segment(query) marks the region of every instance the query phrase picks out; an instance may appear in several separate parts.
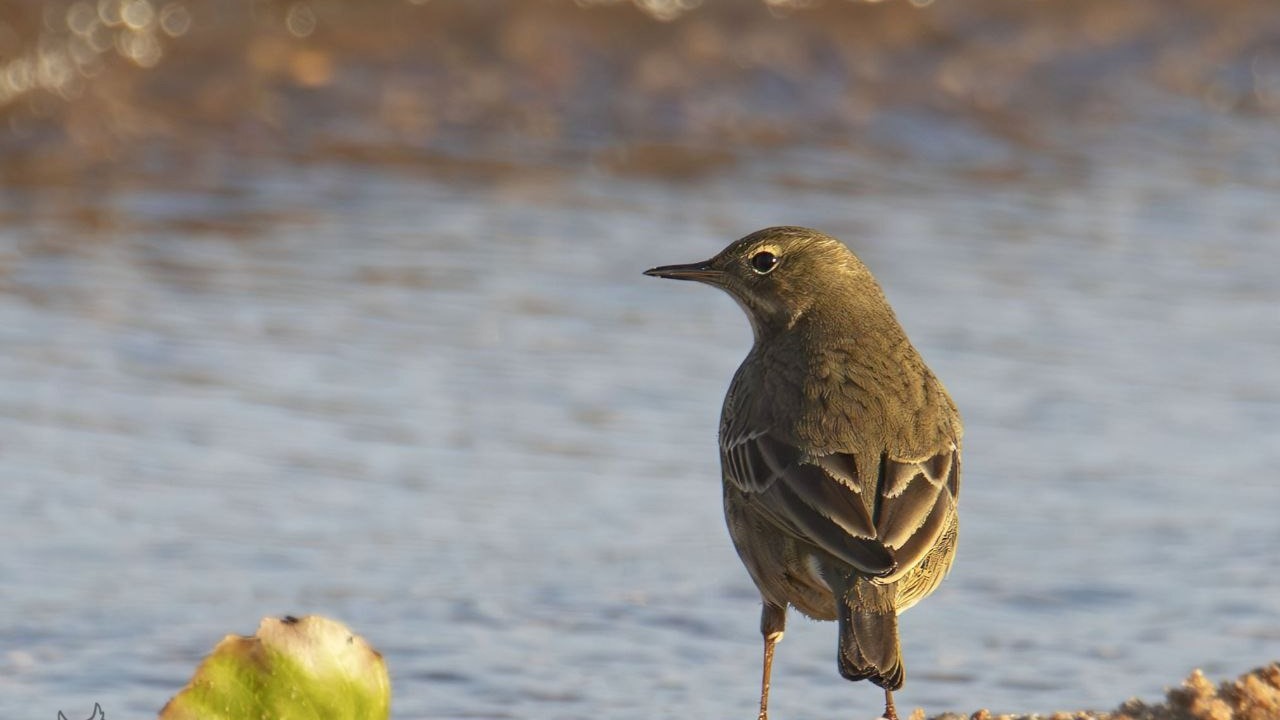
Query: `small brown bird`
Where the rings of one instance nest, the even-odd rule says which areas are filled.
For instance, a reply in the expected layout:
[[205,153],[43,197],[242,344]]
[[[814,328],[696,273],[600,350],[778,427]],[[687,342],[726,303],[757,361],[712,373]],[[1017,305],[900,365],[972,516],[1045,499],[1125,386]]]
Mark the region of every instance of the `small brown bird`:
[[951,566],[956,546],[962,426],[955,404],[908,340],[873,276],[861,261],[838,240],[805,227],[773,227],[743,237],[706,262],[650,268],[645,275],[702,282],[726,290],[745,310],[754,332],[754,345],[732,380],[723,407],[719,437],[726,519],[733,543],[762,596],[763,672],[758,720],[766,720],[773,649],[783,635],[788,605],[815,619],[839,621],[838,669],[849,680],[868,679],[885,690],[885,718],[897,720],[892,694],[905,681],[896,616],[935,590]]

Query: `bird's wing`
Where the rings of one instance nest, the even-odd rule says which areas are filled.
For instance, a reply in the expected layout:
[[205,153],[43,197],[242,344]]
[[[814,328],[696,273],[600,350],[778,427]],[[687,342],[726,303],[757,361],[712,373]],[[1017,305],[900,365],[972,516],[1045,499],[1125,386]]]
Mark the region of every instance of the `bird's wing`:
[[858,477],[853,455],[830,455],[810,462],[799,448],[764,431],[724,439],[721,450],[725,478],[750,498],[754,507],[783,531],[820,548],[869,575],[882,576],[893,573],[897,566],[889,548],[881,542],[871,513],[863,499],[861,485],[848,479]]
[[[917,564],[928,552],[946,528],[954,508],[959,482],[959,454],[954,444],[924,460],[898,460],[886,455],[863,462],[850,453],[835,453],[814,457],[769,432],[748,432],[722,438],[721,452],[725,478],[753,501],[755,507],[783,531],[823,549],[862,572],[892,581]],[[875,493],[869,502],[865,493]]]
[[960,479],[960,450],[956,443],[948,441],[942,449],[927,458],[912,460],[895,459],[887,455],[882,456],[877,487],[877,507],[875,519],[878,539],[890,548],[898,566],[898,570],[884,579],[891,582],[921,562],[952,522],[958,498]]

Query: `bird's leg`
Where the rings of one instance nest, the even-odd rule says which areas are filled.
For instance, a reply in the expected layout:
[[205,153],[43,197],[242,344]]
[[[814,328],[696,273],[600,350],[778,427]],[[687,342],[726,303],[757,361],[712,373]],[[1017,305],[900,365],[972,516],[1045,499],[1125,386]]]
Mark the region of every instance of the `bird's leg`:
[[893,702],[892,693],[889,689],[885,689],[885,707],[884,716],[885,720],[898,720],[895,706]]
[[759,713],[758,720],[769,720],[767,711],[772,661],[776,644],[781,640],[784,634],[786,615],[786,607],[772,604],[766,600],[763,605],[761,617],[761,631],[764,642],[762,681]]

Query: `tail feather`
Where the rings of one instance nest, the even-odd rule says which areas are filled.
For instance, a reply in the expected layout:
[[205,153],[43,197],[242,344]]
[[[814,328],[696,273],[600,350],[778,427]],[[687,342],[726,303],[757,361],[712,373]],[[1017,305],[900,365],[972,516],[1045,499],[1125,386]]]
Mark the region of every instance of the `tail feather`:
[[841,595],[844,601],[838,602],[839,642],[838,662],[841,675],[850,680],[868,679],[886,690],[898,690],[903,684],[905,676],[899,641],[895,603],[897,588],[893,585],[878,585],[864,578],[853,577],[847,589]]

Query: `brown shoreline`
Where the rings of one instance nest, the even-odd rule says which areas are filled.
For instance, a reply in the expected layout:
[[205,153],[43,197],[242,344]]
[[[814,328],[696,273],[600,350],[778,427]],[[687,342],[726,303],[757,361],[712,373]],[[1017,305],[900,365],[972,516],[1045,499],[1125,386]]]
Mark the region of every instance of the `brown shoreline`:
[[[72,0],[50,0],[46,13],[35,3],[0,0],[0,64],[15,72],[0,74],[0,155],[10,162],[27,157],[25,175],[66,177],[123,164],[155,171],[189,167],[191,157],[272,156],[288,160],[458,158],[545,162],[565,156],[605,157],[608,170],[653,173],[628,161],[628,146],[673,148],[674,167],[719,166],[724,150],[822,141],[881,148],[869,129],[907,112],[961,123],[1002,142],[1042,148],[1061,124],[1123,122],[1168,111],[1192,97],[1212,113],[1270,115],[1280,110],[1280,57],[1270,50],[1280,34],[1280,18],[1270,0],[1065,0],[1031,3],[1020,0],[976,0],[967,3],[829,2],[776,17],[763,2],[707,3],[668,22],[655,21],[628,2],[582,7],[570,1],[399,4],[255,2],[253,12],[207,0],[184,1],[185,22],[164,24],[159,14],[141,30],[98,22],[86,36]],[[310,7],[304,28],[291,20],[291,8]]]
[[[933,716],[933,720],[1280,720],[1280,662],[1275,662],[1216,685],[1197,669],[1178,687],[1169,689],[1163,702],[1150,704],[1134,699],[1127,701],[1113,711],[1063,711],[1041,714],[994,714],[984,709],[971,714],[945,713]],[[927,714],[918,707],[910,716],[910,720],[925,720]]]

